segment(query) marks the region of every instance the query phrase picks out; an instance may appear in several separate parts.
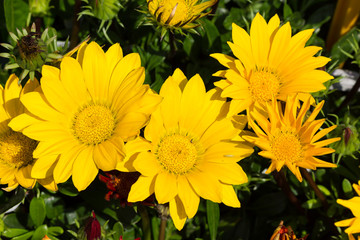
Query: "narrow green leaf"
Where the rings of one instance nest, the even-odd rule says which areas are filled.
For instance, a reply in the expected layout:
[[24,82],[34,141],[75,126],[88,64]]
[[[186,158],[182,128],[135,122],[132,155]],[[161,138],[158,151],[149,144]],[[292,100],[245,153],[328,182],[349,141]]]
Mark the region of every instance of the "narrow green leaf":
[[64,231],[63,228],[62,228],[58,226],[53,226],[55,227],[48,227],[48,233],[52,235],[57,236],[63,234]]
[[18,29],[22,29],[22,28],[26,27],[26,22],[29,11],[29,7],[27,3],[27,1],[19,0],[4,0],[4,12],[6,23],[7,30],[10,32],[15,32],[17,28]]
[[11,238],[21,235],[23,235],[23,234],[28,232],[28,230],[24,229],[10,228],[8,229],[3,232],[2,236],[6,237]]
[[34,231],[30,231],[32,232],[29,232],[25,234],[12,238],[12,240],[26,240],[28,239],[33,235]]
[[43,198],[38,198],[35,197],[31,200],[30,205],[30,216],[33,221],[33,222],[35,225],[36,226],[40,226],[43,222],[45,218],[46,214],[45,203]]
[[217,231],[219,223],[220,216],[220,212],[218,203],[215,203],[211,201],[207,200],[206,202],[207,216],[208,223],[210,234],[210,236],[212,240],[216,240],[217,238]]

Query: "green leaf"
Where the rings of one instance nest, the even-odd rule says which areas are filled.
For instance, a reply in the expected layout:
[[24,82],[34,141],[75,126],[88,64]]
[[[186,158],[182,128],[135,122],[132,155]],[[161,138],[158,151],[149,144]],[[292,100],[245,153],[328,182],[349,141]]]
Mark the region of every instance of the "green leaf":
[[316,199],[311,199],[302,204],[302,207],[308,209],[313,209],[318,208],[322,206],[320,201]]
[[3,236],[10,238],[12,238],[23,234],[28,232],[28,230],[26,229],[10,228],[8,229],[3,232]]
[[64,231],[63,228],[62,228],[58,226],[54,226],[52,227],[48,227],[48,233],[52,235],[57,236],[63,234]]
[[329,196],[331,195],[330,191],[324,186],[322,185],[318,185],[318,186],[320,190],[324,195]]
[[[205,28],[208,41],[208,45],[209,49],[213,46],[213,44],[216,40],[220,40],[220,34],[217,28],[214,23],[206,19],[204,20],[205,24],[204,26]],[[219,45],[218,43],[217,45]]]
[[291,7],[287,4],[285,3],[283,8],[283,12],[284,18],[287,18],[291,16],[293,12],[292,11]]
[[27,3],[27,0],[26,2],[22,0],[4,0],[4,12],[6,23],[7,30],[10,32],[15,32],[17,28],[18,29],[22,29],[22,28],[26,27],[26,22],[29,11],[29,7]]
[[76,196],[80,193],[78,191],[74,186],[71,181],[72,180],[68,180],[68,181],[62,184],[59,184],[58,187],[59,190],[62,194],[72,197]]
[[122,223],[118,221],[119,222],[116,222],[113,226],[113,231],[115,232],[113,236],[113,239],[116,240],[120,239],[120,236],[122,236],[124,231],[124,228]]
[[47,225],[42,225],[37,228],[36,229],[32,237],[32,240],[36,240],[41,239],[47,234],[48,230],[48,229]]
[[20,236],[18,236],[11,239],[13,240],[24,240],[28,239],[33,235],[34,231],[30,231],[32,232],[29,232]]
[[0,208],[0,214],[3,213],[21,202],[25,197],[25,190],[22,188],[18,188],[15,192],[15,194],[5,203],[0,205],[3,205]]
[[33,221],[33,222],[35,225],[36,226],[40,226],[43,222],[45,218],[46,214],[45,203],[43,198],[38,198],[35,197],[31,200],[30,205],[30,216]]
[[342,184],[342,188],[345,194],[347,195],[352,193],[352,187],[350,181],[347,179],[343,179]]
[[217,233],[220,217],[220,212],[218,203],[215,203],[211,201],[207,200],[206,202],[207,216],[208,223],[210,234],[210,236],[212,240],[216,240],[217,238]]
[[[26,215],[18,215],[17,217],[16,213],[10,213],[12,214],[7,214],[3,219],[5,224],[7,228],[25,228],[24,226],[27,224],[23,224],[26,220],[24,219],[25,217],[26,219]],[[21,219],[22,216],[24,218],[23,219]],[[24,220],[22,221],[20,220]]]

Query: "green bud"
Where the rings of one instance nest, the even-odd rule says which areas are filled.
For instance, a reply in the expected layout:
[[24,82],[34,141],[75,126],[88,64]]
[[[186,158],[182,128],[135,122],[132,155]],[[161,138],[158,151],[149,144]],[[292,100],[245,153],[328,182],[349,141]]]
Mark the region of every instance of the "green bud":
[[17,45],[14,49],[14,55],[19,66],[23,69],[27,69],[31,71],[34,71],[41,67],[45,62],[47,55],[47,48],[45,43],[43,42],[38,33],[31,32],[27,35],[22,37],[17,41]]
[[36,17],[42,17],[48,14],[50,9],[49,2],[50,4],[50,0],[29,0],[29,9],[32,15]]
[[336,153],[340,154],[344,156],[349,155],[353,156],[354,153],[359,150],[360,146],[359,134],[357,129],[356,126],[357,121],[351,121],[349,116],[347,114],[344,118],[344,123],[338,124],[338,126],[335,130],[330,133],[330,135],[335,136],[341,136],[341,141],[336,142],[331,145],[332,148],[335,149]]

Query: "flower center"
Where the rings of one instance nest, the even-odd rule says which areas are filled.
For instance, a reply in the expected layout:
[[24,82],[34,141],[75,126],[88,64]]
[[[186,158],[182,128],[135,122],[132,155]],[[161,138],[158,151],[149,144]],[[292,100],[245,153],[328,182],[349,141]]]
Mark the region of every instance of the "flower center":
[[275,156],[277,161],[295,163],[303,160],[304,156],[303,148],[298,136],[290,131],[280,131],[272,137],[271,146],[271,150],[272,152]]
[[[164,24],[167,24],[173,26],[186,20],[189,10],[187,3],[183,0],[161,0],[159,3],[157,10],[155,10],[155,14],[158,19],[157,20]],[[160,15],[160,20],[159,18]]]
[[38,142],[27,137],[21,133],[10,130],[0,137],[0,162],[14,168],[21,168],[26,166],[32,163],[33,159],[33,152],[37,146]]
[[280,83],[280,79],[278,75],[273,71],[266,68],[261,68],[263,69],[255,69],[252,73],[250,79],[249,89],[251,93],[253,101],[264,103],[272,100],[272,98],[277,96],[279,93]]
[[111,110],[107,107],[102,105],[88,105],[80,110],[75,116],[73,120],[73,125],[72,127],[74,136],[78,139],[81,143],[89,145],[95,145],[107,140],[111,137],[114,131],[116,123],[115,122],[115,117]]
[[186,173],[195,167],[200,155],[199,146],[194,138],[192,138],[189,136],[176,133],[175,134],[167,135],[161,139],[156,152],[157,158],[159,162],[164,169],[169,172],[177,175],[181,175]]

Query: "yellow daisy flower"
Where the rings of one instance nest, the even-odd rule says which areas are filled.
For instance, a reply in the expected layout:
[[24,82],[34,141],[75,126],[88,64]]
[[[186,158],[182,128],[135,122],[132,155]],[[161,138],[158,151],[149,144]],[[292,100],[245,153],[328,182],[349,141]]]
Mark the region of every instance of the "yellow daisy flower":
[[280,27],[280,21],[278,16],[276,15],[267,23],[261,15],[257,13],[251,24],[250,35],[242,28],[233,23],[232,28],[232,34],[233,42],[227,42],[236,58],[231,57],[220,53],[211,54],[211,56],[219,61],[223,65],[230,69],[218,71],[214,76],[226,78],[215,83],[215,85],[223,89],[222,97],[229,97],[233,99],[230,111],[231,114],[236,114],[246,109],[252,109],[255,107],[262,109],[266,102],[272,101],[272,98],[279,99],[285,101],[287,96],[292,94],[299,93],[299,97],[302,101],[310,93],[319,91],[325,89],[323,83],[333,78],[333,77],[324,71],[316,69],[324,66],[330,59],[322,56],[316,57],[312,57],[322,48],[315,46],[310,46],[304,47],[307,41],[311,36],[314,30],[310,29],[302,31],[291,37],[291,27],[289,22]]
[[359,209],[360,201],[360,182],[359,180],[358,185],[354,184],[352,185],[355,191],[359,195],[348,200],[344,200],[340,199],[337,200],[337,203],[347,208],[349,208],[355,217],[353,218],[348,219],[336,222],[335,225],[339,227],[349,227],[344,231],[349,235],[349,239],[356,239],[351,235],[356,233],[360,233],[360,207]]
[[[141,175],[138,180],[132,187],[128,198],[129,202],[141,201],[154,193],[159,204],[169,203],[170,214],[177,229],[182,229],[187,218],[191,218],[196,214],[201,197],[218,203],[222,202],[231,207],[241,207],[232,185],[247,183],[247,176],[237,162],[241,159],[248,156],[253,152],[253,148],[238,136],[246,123],[246,116],[238,116],[232,119],[226,117],[227,100],[219,97],[219,91],[214,89],[206,92],[204,84],[200,76],[196,75],[188,81],[181,70],[177,69],[165,82],[160,91],[163,100],[158,109],[153,113],[144,133],[145,139],[141,137],[127,143],[126,147],[128,155],[124,166],[131,171],[137,170]],[[237,136],[238,140],[232,140]]]
[[211,0],[203,2],[198,5],[199,0],[147,0],[148,6],[148,10],[158,24],[161,26],[172,29],[177,28],[190,29],[198,26],[199,25],[193,22],[209,14],[211,11],[204,13],[202,12],[206,9],[213,6],[218,0]]
[[149,119],[149,115],[156,107],[161,100],[159,96],[153,93],[148,85],[142,85],[145,77],[144,69],[140,65],[140,56],[134,53],[123,57],[122,50],[119,44],[115,44],[105,53],[97,43],[93,42],[83,46],[79,49],[77,60],[66,56],[61,62],[60,69],[45,65],[42,70],[41,87],[42,91],[25,94],[21,100],[30,113],[22,114],[10,122],[10,126],[17,131],[22,131],[24,135],[40,141],[34,153],[34,157],[40,158],[35,164],[32,174],[34,176],[40,175],[54,163],[53,155],[61,157],[55,162],[54,177],[56,183],[65,182],[71,175],[75,187],[80,191],[86,189],[96,176],[99,170],[108,171],[115,169],[118,162],[123,160],[124,156],[123,143],[129,139],[136,136]]
[[251,112],[249,124],[253,129],[257,136],[244,136],[245,139],[251,142],[263,150],[258,154],[264,157],[272,160],[271,164],[266,172],[269,173],[275,170],[279,171],[285,165],[292,171],[299,181],[303,181],[299,169],[299,167],[315,170],[318,167],[336,167],[336,164],[330,163],[321,160],[315,157],[335,152],[330,148],[323,148],[327,145],[340,140],[340,138],[334,138],[318,141],[328,133],[337,127],[336,125],[318,131],[326,119],[315,120],[323,105],[324,101],[316,105],[311,115],[306,118],[305,116],[310,107],[310,97],[305,101],[299,110],[300,103],[297,96],[292,96],[287,99],[284,111],[282,110],[280,102],[273,101],[266,106],[268,118],[256,111]]
[[[33,188],[37,180],[30,176],[30,174],[36,160],[33,157],[33,150],[37,147],[38,142],[23,135],[22,133],[13,131],[8,125],[11,120],[12,119],[26,111],[20,100],[20,98],[24,93],[31,92],[38,86],[38,80],[28,81],[24,88],[18,84],[19,78],[13,73],[8,79],[5,86],[5,90],[0,84],[1,97],[0,95],[0,178],[0,184],[5,184],[9,185],[3,190],[10,191],[20,185],[25,188]],[[46,171],[38,182],[50,190],[56,190],[57,188],[51,173],[46,173]]]

